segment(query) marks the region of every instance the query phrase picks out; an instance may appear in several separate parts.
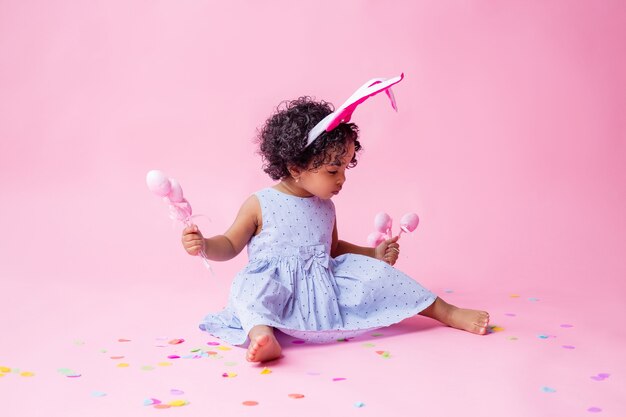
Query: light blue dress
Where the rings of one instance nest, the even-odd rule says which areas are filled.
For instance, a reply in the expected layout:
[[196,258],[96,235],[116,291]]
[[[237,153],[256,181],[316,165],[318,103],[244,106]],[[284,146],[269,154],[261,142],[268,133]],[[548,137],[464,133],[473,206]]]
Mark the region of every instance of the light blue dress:
[[256,193],[262,212],[262,231],[257,235],[252,237],[247,247],[249,262],[233,281],[227,306],[223,311],[207,315],[201,323],[200,328],[232,345],[240,345],[249,342],[248,333],[255,325],[267,325],[295,337],[312,342],[327,342],[393,324],[417,314],[432,304],[437,297],[405,274],[385,262],[362,255],[346,254],[333,259],[330,254],[335,217],[335,207],[331,200],[325,200],[315,197],[303,198],[285,194],[270,187]]

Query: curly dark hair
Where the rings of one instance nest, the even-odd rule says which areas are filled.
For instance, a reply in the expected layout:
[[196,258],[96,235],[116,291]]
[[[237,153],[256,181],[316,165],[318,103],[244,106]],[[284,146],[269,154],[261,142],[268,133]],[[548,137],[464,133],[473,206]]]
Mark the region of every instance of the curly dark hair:
[[354,141],[355,153],[347,168],[357,166],[356,153],[362,149],[358,139],[359,131],[358,126],[352,123],[340,123],[336,128],[329,132],[323,132],[312,144],[305,148],[309,131],[319,122],[334,110],[333,104],[323,101],[316,101],[310,97],[304,96],[297,99],[280,103],[274,114],[269,117],[258,131],[256,141],[259,145],[258,153],[262,156],[264,171],[274,180],[284,179],[290,176],[288,166],[295,166],[301,169],[307,169],[314,170],[321,166],[336,161],[330,161],[334,154],[338,161],[346,154],[349,141]]

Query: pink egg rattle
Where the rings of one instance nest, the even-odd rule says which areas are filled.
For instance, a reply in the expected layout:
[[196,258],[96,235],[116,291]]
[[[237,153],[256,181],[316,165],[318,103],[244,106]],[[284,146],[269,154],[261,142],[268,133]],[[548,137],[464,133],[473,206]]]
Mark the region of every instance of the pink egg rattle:
[[[372,247],[375,247],[387,239],[389,239],[393,236],[392,231],[392,224],[393,222],[391,218],[387,213],[382,212],[375,215],[374,223],[376,230],[369,235],[367,239],[368,244]],[[401,217],[399,237],[404,233],[409,233],[414,231],[417,227],[419,223],[419,217],[414,213],[408,213]]]
[[[184,198],[182,189],[178,181],[172,178],[168,178],[164,173],[158,170],[152,170],[147,173],[146,180],[147,185],[150,191],[164,200],[168,204],[169,210],[169,217],[173,220],[178,220],[186,226],[191,226],[192,210],[190,203]],[[203,249],[200,254],[207,268],[211,269],[209,262]]]

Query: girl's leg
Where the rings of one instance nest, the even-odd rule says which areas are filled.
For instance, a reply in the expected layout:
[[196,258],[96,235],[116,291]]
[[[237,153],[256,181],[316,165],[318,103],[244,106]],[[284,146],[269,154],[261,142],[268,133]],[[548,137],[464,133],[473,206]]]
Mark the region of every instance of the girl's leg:
[[249,335],[250,342],[247,353],[246,359],[251,362],[261,362],[270,361],[279,358],[281,354],[281,347],[274,335],[274,328],[264,325],[257,325],[250,330]]
[[437,297],[434,303],[419,314],[439,321],[451,327],[468,331],[472,333],[483,335],[487,333],[487,329],[489,322],[489,314],[484,311],[466,309],[462,309],[452,305]]

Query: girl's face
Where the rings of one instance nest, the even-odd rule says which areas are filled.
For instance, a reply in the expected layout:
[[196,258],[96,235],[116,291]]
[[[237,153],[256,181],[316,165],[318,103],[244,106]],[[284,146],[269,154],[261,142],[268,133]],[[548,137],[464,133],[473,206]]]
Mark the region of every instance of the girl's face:
[[313,170],[302,170],[295,185],[309,194],[324,199],[329,199],[338,194],[341,190],[343,185],[346,180],[346,170],[355,153],[355,146],[353,141],[349,141],[346,148],[346,152],[342,158],[338,160],[336,154],[332,155],[330,163],[320,166]]

